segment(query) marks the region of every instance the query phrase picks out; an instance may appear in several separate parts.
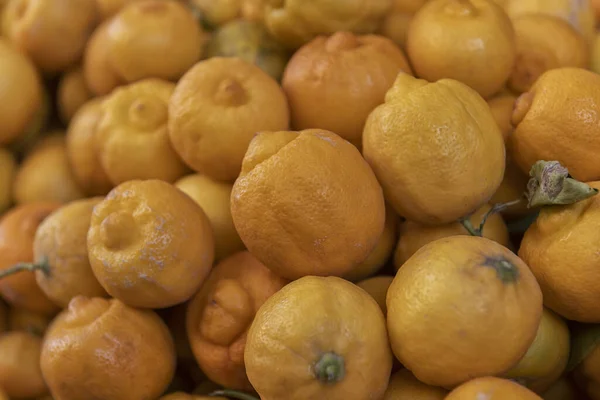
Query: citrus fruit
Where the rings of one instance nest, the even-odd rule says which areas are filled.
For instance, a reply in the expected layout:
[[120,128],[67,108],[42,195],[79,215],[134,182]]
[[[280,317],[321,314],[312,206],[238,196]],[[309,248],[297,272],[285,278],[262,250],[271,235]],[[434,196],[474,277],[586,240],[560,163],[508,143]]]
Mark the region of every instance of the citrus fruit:
[[579,0],[575,1],[569,0],[505,0],[504,7],[510,17],[515,18],[522,15],[529,14],[544,14],[559,17],[567,21],[583,35],[590,44],[595,34],[595,14],[590,0]]
[[517,96],[509,92],[501,92],[501,93],[491,98],[487,101],[493,116],[500,129],[506,143],[506,141],[514,129],[512,125],[512,115]]
[[192,169],[216,180],[233,182],[239,175],[244,155],[252,138],[258,131],[287,129],[289,124],[289,111],[285,95],[277,82],[258,67],[239,58],[215,57],[199,63],[189,70],[178,83],[169,104],[169,134],[175,150]]
[[[596,265],[596,251],[593,246],[597,237],[595,226],[600,217],[600,198],[594,197],[571,205],[556,207],[543,207],[536,220],[525,233],[519,251],[519,256],[528,264],[539,283],[544,295],[544,304],[567,319],[585,322],[600,322],[600,308],[595,300],[596,288],[598,284],[595,272]],[[594,182],[590,185],[595,188],[600,188],[600,183]]]
[[126,83],[125,78],[119,75],[114,69],[109,60],[110,47],[111,43],[108,31],[110,27],[110,19],[99,25],[94,31],[88,41],[84,52],[83,63],[84,78],[88,87],[92,93],[98,96],[109,94],[115,88]]
[[[397,271],[405,262],[423,246],[438,239],[458,235],[469,235],[467,229],[459,222],[455,222],[443,225],[431,226],[424,225],[409,221],[403,221],[399,226],[399,237],[394,256],[394,264]],[[506,247],[510,247],[509,233],[506,225],[501,215],[496,213],[487,219],[482,232],[483,236],[500,244]],[[484,215],[491,210],[491,205],[485,204],[472,215],[469,220],[474,227],[479,227]]]
[[18,204],[45,201],[65,203],[85,196],[75,179],[74,173],[69,163],[64,134],[53,135],[51,140],[46,145],[33,150],[26,156],[16,173],[13,188],[14,201]]
[[335,134],[327,131],[314,129],[297,132],[261,132],[253,138],[244,160],[241,175],[235,183],[231,194],[231,208],[234,224],[248,250],[276,274],[289,279],[295,279],[307,275],[331,275],[342,276],[351,272],[354,267],[366,260],[375,247],[384,229],[385,217],[385,205],[382,192],[374,174],[355,147]]
[[63,122],[68,124],[74,115],[80,107],[93,97],[93,95],[87,86],[84,75],[83,70],[81,66],[76,66],[65,72],[62,77],[58,85],[57,94],[57,104],[60,116]]
[[338,32],[329,37],[319,36],[296,51],[285,69],[282,84],[290,105],[292,128],[299,130],[314,128],[326,129],[335,133],[359,147],[365,122],[370,112],[384,101],[385,94],[394,82],[399,72],[411,73],[410,66],[402,51],[389,39],[375,35],[355,35],[349,32]]
[[46,129],[49,125],[51,117],[52,106],[50,96],[49,90],[45,87],[42,91],[42,101],[24,130],[19,136],[8,145],[8,147],[15,155],[22,156],[28,153],[35,144],[37,140],[44,136]]
[[96,97],[82,105],[80,109],[76,112],[69,124],[66,136],[66,146],[69,163],[75,179],[79,187],[88,195],[105,195],[114,187],[102,166],[100,160],[96,145],[96,133],[98,125],[102,115],[102,103],[105,97]]
[[407,32],[413,16],[428,0],[392,0],[392,10],[386,14],[382,23],[377,32],[382,35],[389,38],[399,46],[405,48]]
[[42,338],[31,333],[25,332],[14,331],[1,334],[0,337],[0,370],[0,386],[10,398],[18,399],[40,397],[48,394],[48,389],[42,375],[39,362],[42,345]]
[[91,89],[98,95],[108,94],[114,87],[124,83],[129,83],[147,78],[155,78],[175,81],[181,77],[201,56],[204,33],[194,17],[192,11],[181,2],[172,0],[150,0],[132,2],[124,7],[113,17],[97,28],[87,47],[86,57],[84,64],[86,78]]
[[376,302],[363,290],[342,278],[307,276],[294,281],[270,297],[259,309],[247,335],[244,359],[249,380],[262,400],[272,400],[286,398],[301,400],[317,399],[340,400],[381,398],[387,387],[392,365],[392,357],[388,342],[384,316]]
[[199,174],[192,174],[179,179],[174,185],[193,199],[203,210],[210,222],[215,242],[215,261],[221,260],[239,251],[244,250],[244,245],[239,236],[235,228],[231,214],[230,203],[231,192],[233,185],[229,183],[216,181],[206,176]]
[[241,5],[244,0],[221,0],[217,1],[209,0],[187,0],[188,4],[198,13],[202,21],[209,26],[214,28],[239,18],[241,10]]
[[515,106],[512,121],[516,127],[511,139],[511,155],[523,172],[528,173],[535,162],[539,160],[556,160],[562,164],[576,180],[587,181],[600,179],[600,165],[596,160],[600,161],[595,148],[600,143],[593,139],[600,133],[600,76],[590,71],[578,68],[567,67],[550,70],[542,74],[530,90],[519,97]]
[[387,293],[387,325],[393,351],[400,362],[414,373],[417,379],[430,385],[452,388],[475,377],[500,374],[514,366],[525,354],[535,338],[542,314],[542,297],[539,285],[525,263],[509,250],[501,245],[486,238],[459,235],[436,240],[419,249],[398,271]]
[[397,233],[398,219],[396,215],[390,207],[386,207],[386,215],[384,229],[375,247],[364,261],[352,268],[353,269],[342,277],[353,282],[357,282],[373,275],[383,267],[390,258],[393,252],[397,242]]
[[152,308],[166,308],[186,301],[197,291],[209,273],[214,258],[214,244],[210,224],[202,209],[190,198],[171,184],[157,180],[132,180],[115,187],[104,200],[94,207],[89,231],[87,236],[88,254],[92,269],[99,282],[110,295],[133,307]]
[[380,28],[376,33],[390,39],[402,49],[406,48],[407,33],[414,14],[393,10],[392,12],[387,14]]
[[[33,244],[36,231],[40,223],[51,213],[59,207],[60,203],[36,202],[14,207],[4,214],[0,220],[0,271],[4,271],[18,263],[31,263],[33,259]],[[0,280],[0,294],[11,306],[24,308],[29,310],[46,314],[52,314],[58,309],[44,294],[38,286],[33,272],[23,272]]]
[[5,148],[0,147],[0,215],[9,208],[13,201],[12,197],[14,181],[17,169],[17,163],[13,154]]
[[393,280],[393,276],[386,276],[382,275],[369,278],[356,283],[356,285],[366,291],[377,303],[380,307],[384,315],[387,315],[386,297],[388,289],[391,284]]
[[104,20],[108,19],[116,14],[123,8],[127,5],[134,2],[147,1],[145,0],[95,0],[100,19]]
[[73,201],[56,210],[43,220],[36,231],[33,247],[34,251],[34,264],[44,267],[36,271],[36,280],[39,286],[46,296],[62,308],[66,308],[71,299],[79,295],[90,297],[108,297],[107,293],[98,282],[92,271],[89,261],[86,237],[90,226],[91,217],[94,207],[102,201],[101,197],[92,198]]
[[544,308],[540,324],[535,338],[528,351],[522,359],[503,376],[514,379],[538,394],[544,393],[564,372],[569,359],[570,347],[570,334],[566,322],[559,316],[548,309]]
[[197,361],[201,368],[210,380],[225,387],[244,390],[253,390],[246,375],[244,360],[244,353],[247,331],[251,324],[257,311],[268,298],[282,288],[288,282],[275,275],[248,252],[244,251],[235,254],[223,260],[214,267],[200,290],[190,301],[187,312],[187,326],[188,338]]
[[542,400],[538,395],[517,383],[508,380],[495,377],[481,377],[469,381],[453,390],[445,399],[448,400],[478,400],[482,399],[489,400],[503,400],[507,399],[530,400]]
[[412,18],[407,34],[406,49],[412,65],[417,76],[432,82],[445,78],[455,79],[468,85],[484,97],[489,97],[500,91],[506,83],[511,73],[515,60],[516,48],[514,31],[510,20],[502,8],[490,0],[429,0]]
[[165,324],[153,311],[132,308],[115,299],[89,298],[78,296],[71,301],[68,308],[60,313],[46,332],[39,362],[44,378],[54,397],[61,399],[92,398],[108,398],[116,400],[133,400],[156,399],[163,393],[174,376],[175,366],[175,353],[173,341]]
[[102,168],[114,185],[136,179],[157,179],[173,182],[185,174],[188,170],[171,145],[168,130],[168,104],[176,84],[159,79],[149,78],[116,88],[102,103],[101,112],[94,136],[94,141]]
[[371,33],[376,30],[386,13],[391,9],[392,0],[355,0],[351,2],[343,0],[318,0],[307,3],[302,0],[266,0],[264,8],[264,23],[277,40],[292,48],[297,48],[321,34],[330,34],[340,31],[348,31],[356,33]]
[[276,80],[280,80],[289,57],[287,49],[274,39],[260,22],[237,19],[225,24],[212,34],[210,40],[206,43],[205,58],[218,57],[238,57],[248,62],[256,65]]
[[0,97],[11,101],[3,101],[0,105],[0,119],[2,123],[0,127],[0,144],[7,144],[14,141],[24,134],[34,116],[42,104],[42,90],[41,80],[35,67],[27,57],[17,50],[4,38],[0,38],[0,68],[1,74]]
[[83,53],[85,44],[96,23],[96,6],[94,0],[57,0],[49,1],[29,0],[9,0],[2,14],[2,26],[4,35],[18,48],[27,54],[34,63],[43,71],[50,74],[62,71],[76,63]]
[[526,92],[545,71],[562,67],[572,67],[587,68],[590,56],[589,46],[584,37],[566,21],[558,17],[542,14],[526,14],[513,19],[513,26],[515,30],[517,49],[517,54],[515,66],[508,83],[509,87],[516,93]]
[[381,183],[386,199],[399,215],[415,222],[432,225],[452,222],[474,211],[487,202],[501,183],[504,171],[505,151],[502,135],[486,102],[473,90],[458,81],[445,79],[432,83],[400,73],[391,89],[387,92],[385,103],[377,107],[368,117],[363,134],[363,153]]
[[240,11],[243,19],[251,21],[255,21],[259,22],[264,23],[264,12],[266,4],[269,0],[242,0],[240,6]]
[[383,398],[383,400],[442,400],[446,398],[448,391],[442,388],[428,385],[421,382],[407,369],[402,369],[392,375],[387,389]]
[[203,33],[200,26],[195,19],[191,11],[180,2],[172,0],[168,1],[150,0],[141,2],[134,2],[124,7],[110,22],[108,30],[109,50],[109,61],[113,69],[128,82],[139,80],[145,78],[160,78],[170,80],[177,80],[193,65],[198,61],[201,55],[203,39]]

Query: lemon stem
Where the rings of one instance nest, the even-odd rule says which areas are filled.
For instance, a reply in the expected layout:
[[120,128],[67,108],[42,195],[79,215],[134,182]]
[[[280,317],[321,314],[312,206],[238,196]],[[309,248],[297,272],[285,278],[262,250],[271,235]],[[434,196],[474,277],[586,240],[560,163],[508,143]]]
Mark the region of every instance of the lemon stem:
[[524,197],[509,202],[503,203],[499,203],[495,204],[484,214],[479,227],[475,228],[470,220],[470,216],[465,217],[459,220],[459,221],[472,236],[483,236],[483,230],[486,223],[489,217],[493,215],[501,212],[524,201],[525,199]]
[[20,272],[24,272],[26,271],[33,272],[38,270],[42,271],[46,275],[50,275],[50,267],[47,258],[44,257],[39,263],[18,263],[7,269],[0,272],[0,279],[8,277]]
[[324,383],[335,383],[341,381],[345,376],[345,365],[344,358],[332,352],[329,352],[322,355],[318,362],[316,363],[314,368],[315,374],[318,380]]
[[229,397],[234,399],[243,400],[260,400],[255,397],[249,394],[238,391],[226,389],[222,389],[224,390],[218,390],[213,392],[208,395],[210,397]]

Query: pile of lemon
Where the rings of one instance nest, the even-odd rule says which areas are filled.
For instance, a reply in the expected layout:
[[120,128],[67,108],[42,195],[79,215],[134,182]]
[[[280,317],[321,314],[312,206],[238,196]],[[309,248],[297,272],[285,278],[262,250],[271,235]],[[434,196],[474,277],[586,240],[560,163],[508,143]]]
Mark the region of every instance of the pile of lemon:
[[599,0],[0,0],[0,400],[600,400],[600,28]]

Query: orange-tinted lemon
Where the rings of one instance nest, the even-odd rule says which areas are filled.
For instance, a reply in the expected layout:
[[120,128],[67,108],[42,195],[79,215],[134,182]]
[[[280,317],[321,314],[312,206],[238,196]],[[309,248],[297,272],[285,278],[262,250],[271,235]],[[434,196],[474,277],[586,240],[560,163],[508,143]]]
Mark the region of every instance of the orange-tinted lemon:
[[299,132],[263,132],[254,137],[244,159],[241,174],[234,185],[231,198],[231,208],[234,224],[248,250],[276,274],[289,279],[295,279],[307,275],[332,275],[343,276],[368,257],[375,247],[384,229],[385,217],[385,204],[381,188],[369,166],[354,146],[333,133],[323,130],[312,129]]
[[172,183],[187,172],[187,168],[171,145],[168,130],[168,104],[176,84],[159,79],[150,78],[117,88],[101,104],[101,114],[94,135],[94,141],[102,168],[114,185],[136,179],[159,179]]
[[155,308],[166,308],[186,301],[198,290],[210,271],[214,257],[214,243],[209,221],[203,211],[193,200],[171,184],[157,180],[132,180],[115,187],[102,202],[94,207],[89,231],[87,236],[88,254],[93,272],[100,283],[109,294],[134,307]]
[[288,128],[289,120],[289,111],[285,94],[277,82],[257,66],[237,58],[216,57],[200,62],[190,69],[178,83],[169,105],[169,134],[175,150],[192,169],[216,180],[233,182],[239,175],[245,153],[252,138],[257,132],[265,130],[283,130]]
[[409,64],[401,49],[388,39],[377,35],[355,35],[349,32],[338,32],[329,37],[319,36],[296,51],[285,69],[282,86],[288,98],[291,112],[291,122],[294,129],[299,130],[314,128],[326,129],[335,133],[359,147],[362,143],[362,134],[365,122],[370,112],[384,101],[385,94],[394,82],[399,72],[412,73]]

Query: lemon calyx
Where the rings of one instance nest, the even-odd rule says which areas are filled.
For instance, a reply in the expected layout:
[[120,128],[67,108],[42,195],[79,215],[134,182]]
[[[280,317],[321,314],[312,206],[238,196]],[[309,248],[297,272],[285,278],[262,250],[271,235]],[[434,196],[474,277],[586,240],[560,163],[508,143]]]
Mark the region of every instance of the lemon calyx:
[[550,205],[570,205],[594,196],[598,194],[598,189],[593,188],[585,183],[576,180],[570,177],[567,168],[563,166],[557,161],[549,161],[539,160],[532,167],[529,174],[531,178],[528,183],[526,195],[529,208]]
[[519,276],[519,271],[517,267],[512,263],[504,258],[487,258],[483,265],[489,267],[493,268],[496,272],[498,279],[505,283],[513,283],[517,281]]
[[18,263],[5,270],[0,271],[0,279],[8,277],[20,272],[29,271],[29,272],[42,271],[46,276],[50,276],[50,266],[46,257],[43,257],[40,262],[34,263]]
[[249,394],[242,392],[228,389],[224,389],[222,390],[218,390],[213,392],[208,395],[210,397],[226,397],[241,400],[259,400],[259,399]]
[[344,358],[332,352],[328,352],[323,354],[314,366],[314,370],[316,378],[323,383],[328,384],[336,383],[344,379],[345,375],[345,363]]

